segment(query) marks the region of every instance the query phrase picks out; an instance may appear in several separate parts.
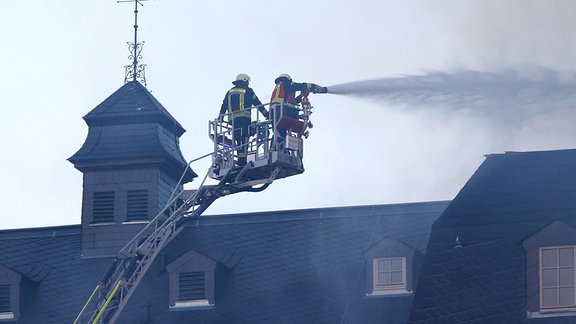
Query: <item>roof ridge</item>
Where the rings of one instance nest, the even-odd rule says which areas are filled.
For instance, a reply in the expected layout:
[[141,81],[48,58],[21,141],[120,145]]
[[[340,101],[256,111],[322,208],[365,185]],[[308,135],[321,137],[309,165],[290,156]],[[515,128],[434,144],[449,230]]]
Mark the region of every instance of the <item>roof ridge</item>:
[[[395,216],[399,215],[436,214],[443,211],[448,205],[450,201],[434,201],[427,202],[375,205],[334,207],[276,211],[266,211],[251,213],[243,213],[202,216],[200,224],[208,222],[212,225],[246,224],[311,220],[322,220],[347,218],[368,217],[374,216],[381,217]],[[405,210],[398,207],[409,207],[432,206],[443,207],[433,209],[427,208],[423,210]],[[371,211],[358,214],[350,210],[371,209]],[[334,211],[339,211],[348,212],[345,214],[335,214]],[[386,211],[387,207],[395,210]],[[374,211],[375,207],[379,211]]]

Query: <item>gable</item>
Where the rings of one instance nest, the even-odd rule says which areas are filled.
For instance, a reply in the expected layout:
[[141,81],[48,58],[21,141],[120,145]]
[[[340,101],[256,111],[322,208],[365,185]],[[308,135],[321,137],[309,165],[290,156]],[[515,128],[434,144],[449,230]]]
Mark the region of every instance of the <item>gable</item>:
[[523,242],[523,245],[526,250],[531,250],[543,246],[566,245],[576,245],[576,228],[572,227],[561,221],[556,220],[540,230]]
[[167,272],[176,272],[214,270],[216,266],[216,262],[205,256],[195,251],[190,250],[166,266]]
[[405,244],[400,241],[390,237],[385,238],[365,251],[363,254],[366,259],[368,259],[380,256],[394,257],[395,256],[407,256],[412,257],[415,251],[413,248]]

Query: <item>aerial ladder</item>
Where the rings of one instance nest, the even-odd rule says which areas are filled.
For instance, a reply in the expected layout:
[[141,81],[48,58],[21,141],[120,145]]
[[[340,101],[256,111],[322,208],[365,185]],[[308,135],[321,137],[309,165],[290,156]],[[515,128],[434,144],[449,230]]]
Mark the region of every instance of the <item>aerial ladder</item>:
[[[117,253],[104,276],[93,291],[73,323],[115,323],[128,301],[161,250],[184,229],[185,225],[192,220],[197,220],[208,207],[218,198],[240,192],[258,192],[264,190],[275,180],[303,173],[303,139],[308,137],[309,133],[308,129],[313,126],[310,119],[313,109],[307,97],[307,92],[301,95],[297,118],[286,113],[287,109],[284,105],[274,105],[266,104],[270,109],[270,120],[266,120],[256,109],[256,119],[250,126],[250,139],[245,145],[249,163],[243,166],[237,166],[237,148],[234,144],[234,126],[232,118],[218,118],[209,122],[209,136],[213,142],[213,152],[192,161],[187,166],[193,162],[208,156],[212,156],[212,164],[198,189],[175,191],[164,208],[135,236]],[[207,177],[218,181],[214,186],[205,184]],[[285,132],[285,138],[281,143],[277,139],[279,131]],[[180,187],[182,179],[176,187]]]

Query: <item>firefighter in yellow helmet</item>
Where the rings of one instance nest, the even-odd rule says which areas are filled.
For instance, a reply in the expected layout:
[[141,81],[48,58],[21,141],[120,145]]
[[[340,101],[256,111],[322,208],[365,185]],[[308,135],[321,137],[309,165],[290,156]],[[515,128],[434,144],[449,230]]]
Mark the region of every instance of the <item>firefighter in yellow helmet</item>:
[[221,106],[219,119],[222,120],[225,114],[230,114],[228,121],[232,123],[234,130],[233,136],[237,151],[238,159],[237,163],[241,166],[246,165],[247,161],[247,145],[249,138],[249,127],[251,123],[251,108],[256,107],[268,119],[268,112],[264,107],[252,88],[249,87],[250,77],[246,74],[242,73],[237,75],[236,80],[232,82],[234,86],[226,94]]

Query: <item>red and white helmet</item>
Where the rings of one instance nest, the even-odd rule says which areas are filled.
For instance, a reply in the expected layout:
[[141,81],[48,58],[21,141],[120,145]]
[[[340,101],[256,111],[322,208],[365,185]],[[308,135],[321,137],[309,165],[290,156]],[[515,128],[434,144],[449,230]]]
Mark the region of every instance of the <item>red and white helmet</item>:
[[281,74],[277,77],[280,78],[286,78],[290,81],[292,81],[292,79],[290,75],[285,73]]

